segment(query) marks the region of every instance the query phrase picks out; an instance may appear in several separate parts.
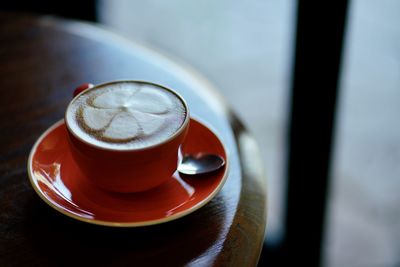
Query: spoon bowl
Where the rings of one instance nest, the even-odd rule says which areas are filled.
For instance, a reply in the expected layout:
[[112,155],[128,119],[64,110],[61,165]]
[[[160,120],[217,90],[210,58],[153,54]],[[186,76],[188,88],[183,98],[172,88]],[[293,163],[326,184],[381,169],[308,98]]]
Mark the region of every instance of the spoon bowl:
[[208,173],[215,171],[219,169],[225,165],[225,160],[221,156],[214,154],[196,153],[198,154],[188,154],[184,155],[182,160],[178,167],[178,171],[182,174],[189,175],[196,175]]

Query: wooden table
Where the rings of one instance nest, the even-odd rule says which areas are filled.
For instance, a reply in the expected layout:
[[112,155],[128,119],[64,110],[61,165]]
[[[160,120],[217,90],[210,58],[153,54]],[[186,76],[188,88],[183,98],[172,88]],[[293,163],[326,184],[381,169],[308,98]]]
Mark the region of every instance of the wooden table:
[[[46,17],[36,17],[14,14],[0,14],[0,147],[1,151],[0,170],[0,266],[42,266],[87,264],[94,265],[173,266],[189,265],[196,266],[256,266],[262,246],[266,222],[266,189],[262,166],[255,141],[213,87],[186,66],[179,65],[149,49],[126,40],[98,26]],[[28,180],[26,165],[29,152],[33,144],[42,132],[62,117],[74,87],[85,82],[99,83],[106,81],[127,78],[153,81],[175,89],[183,95],[191,108],[191,112],[213,126],[226,144],[231,160],[230,174],[221,192],[203,208],[183,218],[164,224],[140,228],[123,229],[92,225],[74,220],[59,213],[47,206],[35,193]]]

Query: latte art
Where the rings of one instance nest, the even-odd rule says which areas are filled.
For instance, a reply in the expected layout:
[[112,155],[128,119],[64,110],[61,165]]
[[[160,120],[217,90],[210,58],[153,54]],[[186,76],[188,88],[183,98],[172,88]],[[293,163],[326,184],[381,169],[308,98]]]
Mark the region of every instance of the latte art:
[[66,116],[67,123],[73,131],[84,140],[99,146],[110,148],[125,149],[140,148],[152,145],[163,141],[175,133],[182,125],[186,116],[186,110],[184,105],[178,96],[166,89],[149,84],[129,82],[107,84],[90,90],[82,94],[72,103],[67,111]]
[[135,138],[139,138],[151,135],[162,128],[167,122],[163,115],[169,115],[173,106],[170,100],[159,91],[140,88],[131,89],[127,88],[122,88],[118,91],[114,90],[103,93],[91,95],[86,101],[86,105],[81,106],[77,114],[78,120],[87,131],[95,133],[97,138],[105,140],[109,142],[125,142]]

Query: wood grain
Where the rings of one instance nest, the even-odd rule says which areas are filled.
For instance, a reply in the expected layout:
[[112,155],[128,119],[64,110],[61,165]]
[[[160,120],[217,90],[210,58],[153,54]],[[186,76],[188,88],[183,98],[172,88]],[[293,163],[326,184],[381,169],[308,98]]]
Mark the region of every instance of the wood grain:
[[[3,13],[0,18],[0,167],[0,266],[46,266],[79,264],[153,266],[256,266],[263,242],[266,220],[266,189],[262,167],[256,144],[243,125],[229,109],[220,95],[205,81],[186,66],[178,65],[149,49],[130,42],[97,26],[47,17],[35,17],[26,15]],[[227,146],[231,162],[230,174],[224,188],[210,203],[193,214],[169,223],[141,228],[119,229],[91,225],[71,219],[51,209],[36,196],[28,181],[26,165],[29,152],[34,142],[42,132],[64,115],[64,111],[72,95],[73,88],[85,82],[96,83],[124,78],[147,80],[162,84],[175,89],[185,97],[193,115],[209,122]]]

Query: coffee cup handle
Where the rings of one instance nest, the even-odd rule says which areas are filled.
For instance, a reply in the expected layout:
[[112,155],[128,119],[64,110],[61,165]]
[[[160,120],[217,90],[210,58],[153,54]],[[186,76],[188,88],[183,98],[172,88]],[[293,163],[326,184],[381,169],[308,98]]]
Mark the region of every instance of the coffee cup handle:
[[94,85],[90,83],[85,83],[81,85],[77,87],[76,87],[73,93],[73,97],[77,96],[80,93],[87,89],[94,87]]

